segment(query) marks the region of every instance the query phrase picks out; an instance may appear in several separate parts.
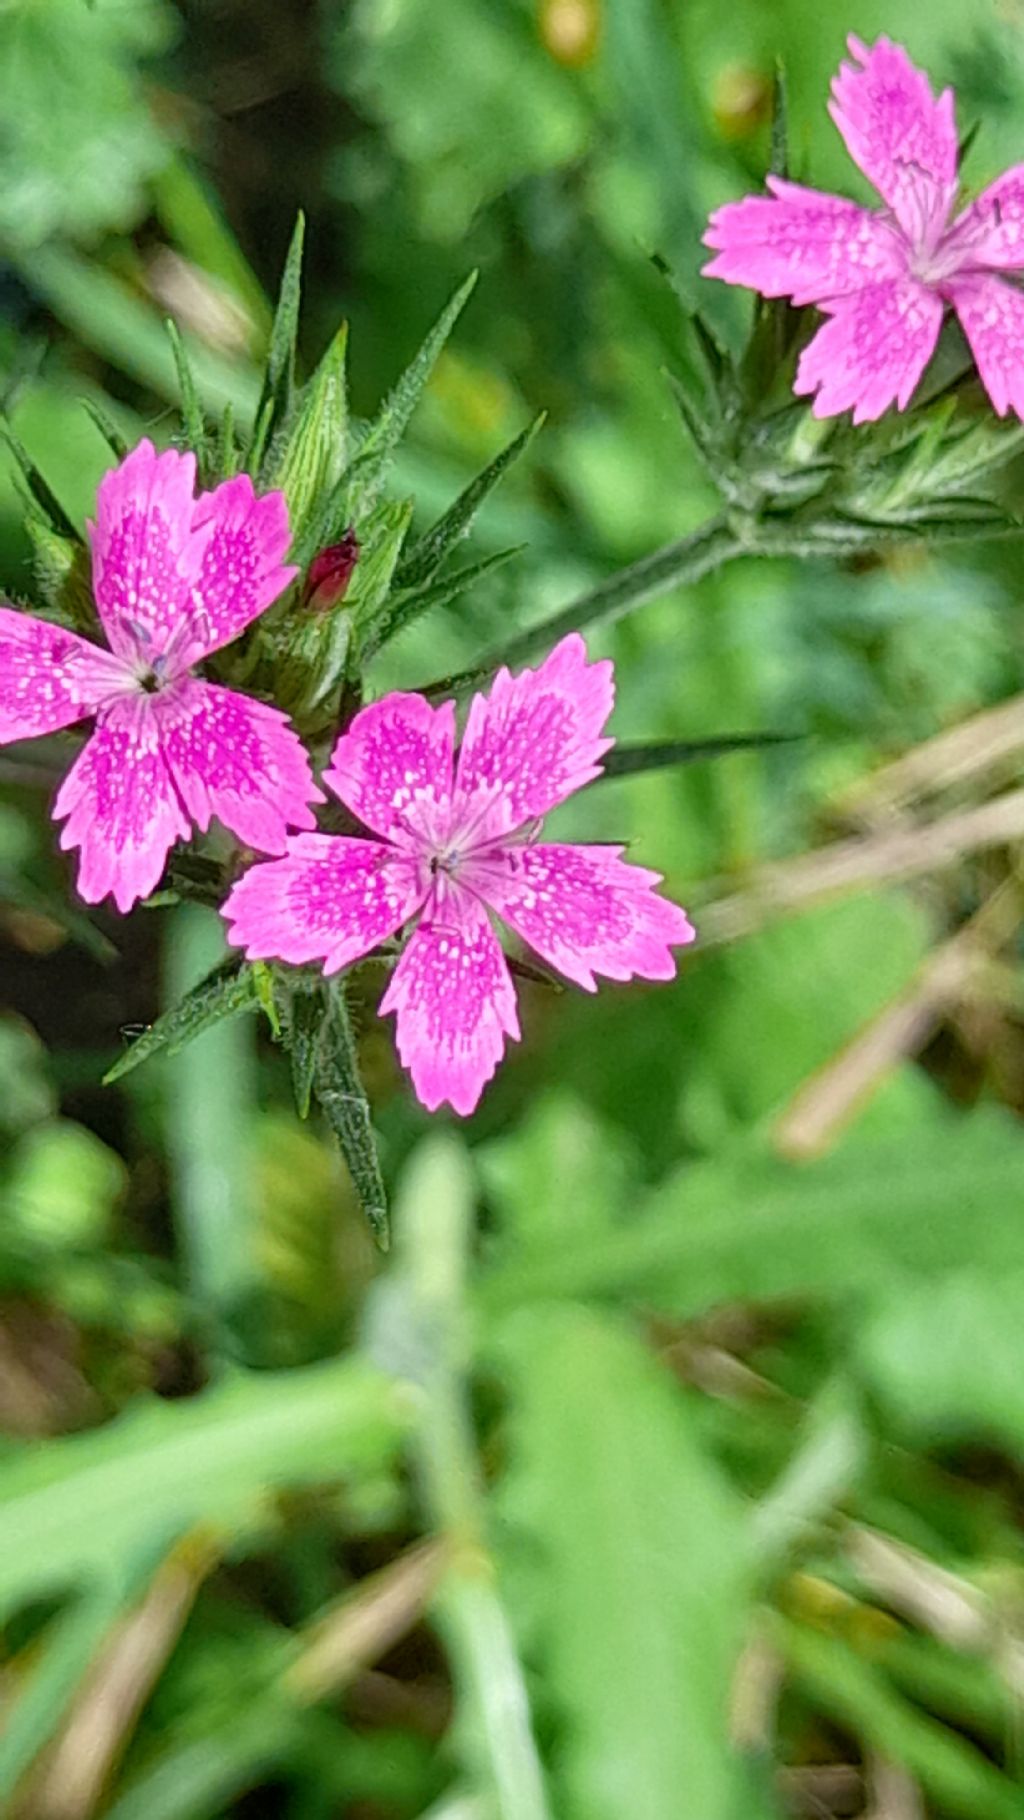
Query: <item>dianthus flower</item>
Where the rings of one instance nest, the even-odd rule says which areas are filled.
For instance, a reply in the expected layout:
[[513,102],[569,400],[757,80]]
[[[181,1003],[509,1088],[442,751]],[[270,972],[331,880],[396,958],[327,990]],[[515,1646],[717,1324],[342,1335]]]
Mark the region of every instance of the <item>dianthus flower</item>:
[[111,893],[122,912],[154,890],[173,842],[189,835],[193,823],[205,831],[214,815],[246,844],[271,854],[284,850],[288,827],[313,828],[309,802],[325,800],[314,784],[306,752],[281,711],[194,675],[198,661],[234,640],[284,589],[297,571],[283,563],[291,539],[286,502],[280,491],[256,497],[249,477],[239,476],[195,498],[195,456],[171,451],[159,455],[145,439],[99,485],[96,522],[90,525],[95,603],[109,650],[52,623],[0,605],[0,743],[50,733],[92,716],[96,725],[57,794],[53,814],[66,822],[60,845],[81,849],[78,891],[91,904]]
[[510,970],[488,915],[493,911],[550,965],[587,990],[596,990],[595,973],[613,979],[668,979],[676,972],[671,946],[690,942],[695,934],[683,911],[653,892],[660,875],[621,861],[622,847],[540,843],[538,818],[601,772],[600,759],[614,741],[600,736],[614,701],[611,662],[588,663],[583,639],[575,633],[561,641],[537,671],[499,672],[488,695],[474,696],[457,759],[453,702],[435,708],[419,694],[395,693],[361,710],[337,742],[324,781],[376,839],[312,833],[291,838],[285,858],[254,866],[237,882],[224,906],[232,940],[252,957],[324,963],[324,973],[336,973],[412,921],[415,928],[396,965],[380,1011],[397,1013],[397,1047],[422,1102],[431,1111],[447,1100],[461,1114],[471,1113],[500,1059],[506,1038],[520,1036]]
[[813,413],[823,418],[852,409],[855,423],[877,419],[893,402],[905,409],[936,346],[946,306],[955,310],[995,411],[1024,417],[1024,295],[1011,276],[1024,271],[1024,165],[1013,166],[958,215],[951,214],[958,185],[958,144],[951,89],[935,99],[926,76],[911,63],[904,49],[883,36],[870,48],[851,35],[847,45],[859,68],[843,64],[833,84],[829,111],[852,157],[887,205],[882,212],[772,176],[766,179],[771,195],[722,206],[711,217],[704,243],[716,251],[704,274],[803,305],[814,304],[830,317],[799,358],[795,392],[814,395]]

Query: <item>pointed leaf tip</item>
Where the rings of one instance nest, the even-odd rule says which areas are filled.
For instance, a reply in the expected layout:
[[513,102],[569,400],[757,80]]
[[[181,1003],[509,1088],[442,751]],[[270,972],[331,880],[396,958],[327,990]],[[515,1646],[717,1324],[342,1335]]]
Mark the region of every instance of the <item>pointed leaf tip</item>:
[[305,228],[305,216],[300,208],[297,215],[285,263],[272,329],[262,390],[256,413],[253,440],[249,454],[250,469],[258,464],[275,428],[283,419],[290,405],[294,384],[295,356],[301,296],[301,286]]
[[102,1084],[110,1086],[156,1053],[175,1054],[212,1026],[242,1011],[256,1008],[260,1001],[258,980],[252,967],[232,956],[213,970],[176,1005],[156,1019],[104,1075]]
[[396,588],[414,588],[432,578],[458,542],[468,536],[479,512],[489,496],[512,465],[526,452],[546,420],[547,412],[542,410],[464,489],[449,508],[417,541],[399,566],[395,579]]

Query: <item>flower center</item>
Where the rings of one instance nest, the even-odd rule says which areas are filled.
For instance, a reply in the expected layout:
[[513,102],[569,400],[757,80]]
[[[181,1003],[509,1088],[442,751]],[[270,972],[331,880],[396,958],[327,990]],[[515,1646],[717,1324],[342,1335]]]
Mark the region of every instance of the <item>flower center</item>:
[[167,687],[169,680],[166,658],[162,655],[158,655],[149,662],[140,662],[134,671],[135,680],[141,691],[148,695],[155,695]]

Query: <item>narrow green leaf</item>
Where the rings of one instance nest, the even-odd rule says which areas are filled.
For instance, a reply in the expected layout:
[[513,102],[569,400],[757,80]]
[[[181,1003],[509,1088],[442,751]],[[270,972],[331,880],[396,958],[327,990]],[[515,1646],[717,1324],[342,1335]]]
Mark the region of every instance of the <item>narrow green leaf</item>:
[[281,1764],[301,1760],[306,1728],[296,1707],[274,1694],[260,1696],[247,1689],[237,1704],[207,1716],[201,1735],[193,1738],[186,1730],[169,1737],[161,1754],[151,1758],[105,1811],[105,1820],[197,1820],[197,1816],[225,1814],[234,1802],[265,1779],[270,1781]]
[[726,349],[700,311],[691,308],[687,313],[687,319],[693,340],[699,352],[709,379],[717,394],[732,371],[732,362]]
[[788,84],[784,66],[780,58],[776,63],[773,86],[773,100],[769,162],[769,170],[775,176],[786,180],[789,174],[788,129]]
[[728,1704],[749,1598],[750,1561],[741,1510],[704,1446],[690,1405],[641,1340],[613,1317],[571,1306],[526,1310],[507,1325],[497,1344],[512,1381],[508,1482],[498,1490],[505,1522],[499,1527],[516,1585],[525,1578],[546,1685],[561,1720],[562,1813],[575,1820],[620,1820],[627,1814],[650,1820],[679,1820],[681,1789],[687,1812],[704,1820],[734,1820],[738,1808],[738,1771],[728,1737]]
[[263,384],[256,414],[256,431],[249,458],[250,469],[256,465],[255,452],[258,440],[265,446],[271,428],[284,419],[290,404],[294,382],[296,345],[300,304],[305,219],[301,209],[297,216],[286,260],[275,314]]
[[458,541],[468,535],[481,507],[507,471],[529,447],[545,421],[546,413],[541,411],[534,419],[463,491],[437,522],[418,539],[401,563],[395,578],[396,588],[411,589],[430,579],[448,556]]
[[387,611],[388,598],[414,509],[413,500],[384,500],[376,506],[361,527],[359,557],[343,601],[351,615],[361,651],[367,641],[371,642],[379,616]]
[[353,519],[358,519],[376,496],[387,468],[425,388],[438,357],[476,284],[478,274],[473,272],[451,298],[414,358],[393,389],[366,434],[360,452],[364,465],[364,479],[353,500]]
[[256,415],[251,440],[245,457],[245,467],[249,473],[255,475],[261,468],[274,414],[274,399],[268,398],[260,407]]
[[217,967],[176,1005],[159,1017],[131,1046],[104,1076],[104,1084],[111,1084],[157,1053],[175,1054],[204,1031],[239,1012],[256,1008],[260,1001],[253,969],[233,956]]
[[234,411],[229,400],[225,405],[222,416],[215,458],[217,474],[221,480],[232,478],[236,474],[238,466],[238,453],[235,436]]
[[0,413],[0,437],[7,445],[28,487],[31,496],[54,532],[77,544],[83,542],[81,535],[37,466],[4,416]]
[[300,395],[295,420],[281,431],[279,444],[271,449],[261,477],[264,485],[281,488],[287,500],[294,537],[302,536],[314,505],[334,489],[345,468],[348,407],[346,377],[347,324],[342,324],[314,373]]
[[379,1163],[370,1110],[359,1073],[356,1044],[343,981],[335,979],[325,984],[325,1012],[315,1056],[313,1089],[317,1101],[337,1137],[359,1201],[380,1250],[386,1250],[390,1242],[387,1200]]
[[84,396],[81,400],[82,406],[94,423],[97,429],[110,448],[117,461],[123,460],[128,452],[129,445],[104,407],[96,399]]
[[798,1686],[835,1721],[887,1759],[907,1766],[939,1810],[959,1820],[1024,1820],[1024,1792],[955,1732],[927,1717],[903,1699],[870,1664],[857,1658],[842,1640],[811,1632],[773,1613],[770,1633]]
[[392,1382],[352,1355],[308,1368],[250,1374],[238,1370],[201,1394],[174,1403],[146,1397],[103,1426],[6,1459],[0,1494],[0,1613],[8,1614],[28,1602],[84,1585],[125,1585],[125,1575],[155,1565],[177,1539],[199,1524],[211,1524],[230,1534],[243,1534],[266,1515],[266,1493],[281,1486],[333,1482],[360,1471],[375,1473],[391,1456],[405,1426],[401,1395]]
[[524,957],[507,954],[506,962],[513,976],[550,989],[559,994],[565,991],[565,981],[535,961],[529,960]]
[[675,371],[665,368],[665,375],[689,439],[705,473],[715,487],[727,496],[732,491],[733,465],[726,461],[719,446],[718,425],[710,423],[692,380],[683,380]]
[[69,1702],[121,1608],[121,1588],[110,1580],[105,1585],[79,1597],[51,1621],[30,1678],[20,1696],[8,1708],[0,1741],[0,1800],[6,1806],[25,1770],[58,1729]]
[[314,1084],[318,1043],[327,1011],[321,981],[307,981],[282,968],[277,975],[282,1001],[283,1040],[288,1054],[293,1092],[297,1111],[302,1119],[308,1118]]
[[694,584],[706,574],[741,555],[751,553],[751,546],[739,537],[724,517],[714,517],[687,536],[655,551],[616,573],[576,598],[553,617],[525,629],[485,658],[479,666],[431,686],[431,692],[463,692],[487,680],[501,664],[514,668],[554,645],[568,633],[600,624],[612,623],[640,606],[678,586]]
[[275,1039],[281,1039],[282,1029],[274,989],[274,970],[271,964],[262,960],[255,960],[250,963],[252,970],[254,986],[259,1007],[265,1015]]
[[449,605],[478,582],[522,553],[524,544],[496,552],[481,560],[432,581],[408,593],[391,593],[385,602],[376,625],[362,641],[362,660],[365,665],[393,638],[406,630],[425,613]]
[[698,740],[617,744],[602,760],[604,776],[608,778],[639,773],[724,756],[733,752],[754,750],[795,742],[804,736],[796,734],[767,732],[746,734],[727,734]]
[[168,317],[165,326],[171,343],[179,383],[182,421],[187,445],[196,455],[201,477],[205,475],[206,469],[205,461],[207,441],[202,408],[188,351],[177,323]]
[[958,165],[961,170],[977,139],[982,123],[979,116],[967,129],[961,137],[958,154]]
[[802,1424],[798,1446],[778,1480],[760,1500],[752,1513],[751,1526],[763,1570],[774,1563],[814,1525],[820,1524],[848,1494],[867,1466],[869,1455],[868,1432],[859,1401],[847,1379],[827,1382],[810,1406]]

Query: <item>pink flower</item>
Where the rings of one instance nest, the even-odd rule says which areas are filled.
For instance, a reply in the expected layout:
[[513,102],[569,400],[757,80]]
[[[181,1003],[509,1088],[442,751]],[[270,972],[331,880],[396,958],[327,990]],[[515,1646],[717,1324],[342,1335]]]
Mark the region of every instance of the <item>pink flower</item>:
[[474,696],[457,761],[453,702],[435,709],[420,695],[395,693],[361,710],[336,745],[324,780],[377,839],[306,833],[290,840],[285,858],[255,866],[236,884],[224,906],[233,941],[252,957],[323,963],[326,974],[347,966],[412,920],[415,928],[396,966],[380,1010],[397,1012],[397,1046],[423,1104],[432,1111],[446,1100],[461,1114],[471,1113],[502,1055],[505,1037],[519,1038],[514,987],[488,912],[494,911],[545,960],[577,984],[595,991],[595,977],[668,979],[676,972],[670,947],[692,941],[694,932],[683,911],[652,892],[660,875],[622,862],[620,848],[539,843],[539,817],[601,772],[598,761],[614,741],[600,737],[615,694],[610,661],[587,664],[583,639],[566,636],[537,671],[499,672],[488,696]]
[[704,242],[717,254],[704,273],[800,304],[816,304],[830,318],[800,356],[795,391],[815,395],[813,413],[824,418],[852,408],[855,423],[877,419],[893,402],[905,409],[936,346],[946,304],[955,309],[993,406],[1001,417],[1010,408],[1024,418],[1024,292],[1002,274],[1024,272],[1024,164],[1011,168],[958,215],[950,217],[958,181],[958,147],[952,90],[935,99],[926,76],[914,67],[903,49],[883,36],[871,49],[851,35],[848,48],[861,67],[840,66],[829,110],[853,158],[883,198],[886,208],[879,212],[772,176],[767,181],[771,195],[724,206],[712,215]]
[[286,504],[279,491],[257,498],[248,477],[240,476],[194,498],[195,456],[171,451],[159,455],[145,439],[99,485],[96,524],[90,524],[95,602],[110,649],[102,648],[55,624],[0,606],[0,742],[47,734],[91,716],[96,726],[57,793],[53,816],[67,819],[60,845],[81,849],[78,891],[91,904],[111,893],[122,912],[155,888],[172,844],[217,817],[246,844],[271,853],[284,851],[288,827],[313,828],[310,801],[323,801],[298,738],[280,711],[193,675],[197,662],[230,642],[279,595],[297,571],[282,564],[291,539]]

